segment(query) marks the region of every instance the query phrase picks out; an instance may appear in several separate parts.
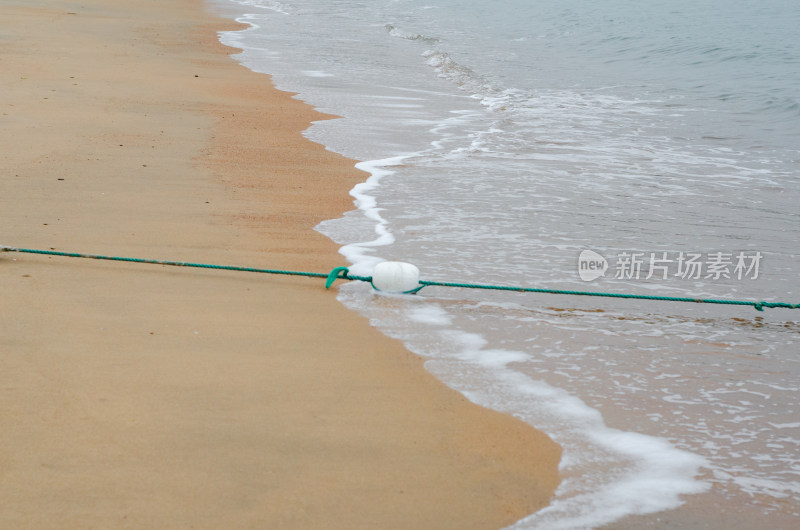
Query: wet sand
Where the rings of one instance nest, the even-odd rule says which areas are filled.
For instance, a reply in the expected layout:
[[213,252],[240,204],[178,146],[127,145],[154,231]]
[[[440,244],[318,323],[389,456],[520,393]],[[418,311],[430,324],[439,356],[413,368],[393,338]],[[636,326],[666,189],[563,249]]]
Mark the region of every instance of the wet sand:
[[[540,432],[508,416],[477,407],[427,374],[421,360],[341,306],[322,280],[0,253],[0,527],[7,528],[251,528],[500,528],[547,504],[557,484],[560,448]],[[0,195],[1,244],[6,246],[322,272],[343,264],[334,244],[311,229],[318,223],[353,207],[347,191],[366,177],[348,160],[304,139],[300,133],[312,121],[327,118],[272,87],[268,77],[241,68],[217,40],[216,31],[236,26],[209,14],[199,0],[89,0],[78,2],[0,0],[0,163],[3,185]]]

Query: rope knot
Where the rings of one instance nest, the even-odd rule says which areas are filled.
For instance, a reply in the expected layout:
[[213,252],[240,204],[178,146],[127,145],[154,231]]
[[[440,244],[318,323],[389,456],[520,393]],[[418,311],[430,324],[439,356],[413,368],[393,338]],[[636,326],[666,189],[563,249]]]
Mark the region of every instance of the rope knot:
[[348,275],[349,269],[346,267],[337,267],[332,269],[327,278],[325,286],[326,289],[329,289],[334,282],[338,279],[350,279]]

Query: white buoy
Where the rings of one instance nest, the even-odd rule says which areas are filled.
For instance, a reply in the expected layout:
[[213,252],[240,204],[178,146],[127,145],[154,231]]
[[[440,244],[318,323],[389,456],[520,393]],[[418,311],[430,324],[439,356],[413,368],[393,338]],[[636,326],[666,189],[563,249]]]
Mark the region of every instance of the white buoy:
[[419,269],[414,265],[409,263],[392,261],[387,261],[379,263],[375,267],[372,276],[372,284],[374,288],[380,291],[395,293],[406,293],[415,291],[420,288],[419,280],[420,274]]

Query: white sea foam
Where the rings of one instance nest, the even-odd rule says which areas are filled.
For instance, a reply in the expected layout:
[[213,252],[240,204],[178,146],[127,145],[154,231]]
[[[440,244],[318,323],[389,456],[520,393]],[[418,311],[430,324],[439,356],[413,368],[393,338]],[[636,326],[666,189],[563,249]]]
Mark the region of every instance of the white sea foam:
[[452,322],[450,315],[443,309],[439,306],[435,304],[426,304],[425,306],[412,308],[407,312],[409,319],[415,322],[439,326],[443,326],[450,325]]
[[[356,207],[363,217],[373,222],[375,238],[348,244],[340,248],[339,252],[351,263],[350,272],[356,275],[370,275],[375,265],[384,260],[374,255],[375,248],[390,245],[396,240],[388,228],[388,223],[381,215],[381,208],[378,207],[374,196],[369,193],[379,186],[381,179],[392,174],[391,167],[402,163],[404,157],[394,157],[386,159],[357,163],[356,167],[369,173],[370,177],[365,182],[358,184],[351,190],[350,195],[354,197]],[[336,230],[337,220],[322,222],[316,229],[322,233],[329,233]]]
[[[550,506],[515,524],[512,528],[584,528],[611,522],[626,514],[637,513],[650,513],[676,507],[682,503],[681,495],[706,491],[708,484],[693,479],[706,462],[702,457],[677,449],[666,440],[607,427],[598,411],[569,393],[523,375],[508,366],[513,363],[525,361],[530,356],[522,352],[485,349],[486,340],[475,334],[450,330],[442,333],[449,342],[457,344],[457,352],[442,356],[421,350],[416,352],[432,359],[426,364],[432,372],[479,404],[513,414],[548,432],[565,450],[560,472],[566,477]],[[614,468],[614,479],[609,481],[604,472],[597,469],[605,466]],[[503,392],[489,392],[489,388],[501,388]],[[586,490],[586,480],[596,487]]]
[[335,75],[319,70],[305,70],[301,72],[309,77],[323,78],[328,77],[332,77]]

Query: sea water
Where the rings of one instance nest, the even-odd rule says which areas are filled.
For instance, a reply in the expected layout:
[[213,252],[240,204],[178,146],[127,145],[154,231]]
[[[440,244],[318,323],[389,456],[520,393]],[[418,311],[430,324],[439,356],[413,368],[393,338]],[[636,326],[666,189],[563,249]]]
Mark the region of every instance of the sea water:
[[[795,0],[636,0],[295,0],[214,0],[215,8],[250,25],[248,30],[221,34],[222,42],[244,50],[236,58],[253,70],[271,74],[278,87],[341,119],[316,122],[306,136],[358,161],[370,178],[353,190],[354,210],[317,228],[340,244],[354,274],[367,274],[381,260],[403,260],[419,266],[424,280],[686,297],[800,302],[800,4]],[[341,288],[340,300],[426,359],[427,369],[477,403],[514,415],[547,433],[564,448],[561,485],[549,507],[515,524],[519,528],[565,528],[657,526],[672,517],[691,527],[713,527],[723,511],[730,527],[756,522],[789,529],[800,515],[800,310],[727,306],[428,287],[415,296],[380,295],[356,281]]]

